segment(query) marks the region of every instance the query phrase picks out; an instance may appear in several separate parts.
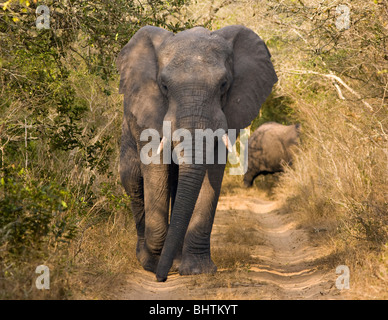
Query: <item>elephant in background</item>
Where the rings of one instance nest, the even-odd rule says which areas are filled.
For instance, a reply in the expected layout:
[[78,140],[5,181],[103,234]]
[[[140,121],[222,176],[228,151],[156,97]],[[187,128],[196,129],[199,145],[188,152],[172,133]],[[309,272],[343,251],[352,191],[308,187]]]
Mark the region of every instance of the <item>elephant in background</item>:
[[251,187],[255,178],[260,175],[272,174],[278,172],[282,172],[284,164],[291,165],[292,163],[291,147],[299,143],[300,128],[300,124],[290,125],[286,126],[275,122],[266,122],[253,132],[248,141],[248,168],[243,180],[246,187]]
[[[124,111],[120,157],[120,175],[122,183],[131,200],[132,211],[136,226],[138,240],[136,254],[144,269],[155,273],[158,281],[165,281],[173,262],[178,268],[181,275],[205,273],[214,273],[217,269],[210,256],[210,236],[224,172],[225,165],[216,161],[212,164],[204,162],[196,163],[193,156],[203,151],[192,144],[192,163],[146,164],[140,160],[141,150],[147,142],[140,136],[145,129],[155,129],[162,138],[157,152],[161,157],[178,143],[164,144],[167,140],[163,135],[164,122],[169,121],[172,131],[185,129],[194,135],[197,129],[225,130],[232,129],[238,130],[247,127],[258,114],[261,105],[266,99],[277,80],[268,49],[262,39],[251,30],[243,26],[234,25],[225,27],[213,32],[201,27],[186,30],[175,34],[158,27],[148,26],[141,28],[124,47],[118,56],[117,65],[120,75],[119,92],[124,95]],[[227,145],[214,140],[214,154]]]

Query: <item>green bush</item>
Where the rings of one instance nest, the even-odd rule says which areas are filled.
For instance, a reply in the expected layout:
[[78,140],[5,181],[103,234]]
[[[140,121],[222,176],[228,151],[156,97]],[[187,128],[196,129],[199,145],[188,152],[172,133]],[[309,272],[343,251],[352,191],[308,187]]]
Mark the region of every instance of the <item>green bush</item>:
[[18,171],[12,168],[9,170],[5,171],[5,175],[0,180],[0,245],[2,249],[2,255],[11,259],[16,256],[21,255],[25,257],[43,249],[48,246],[57,247],[67,243],[76,236],[76,222],[74,218],[67,213],[69,206],[73,205],[69,192],[53,182],[44,183],[29,178],[28,174],[22,169]]
[[252,121],[251,128],[251,133],[264,123],[272,121],[286,125],[293,123],[296,119],[295,120],[294,112],[292,108],[292,99],[287,96],[276,95],[276,91],[273,91],[262,106],[261,105],[260,114]]

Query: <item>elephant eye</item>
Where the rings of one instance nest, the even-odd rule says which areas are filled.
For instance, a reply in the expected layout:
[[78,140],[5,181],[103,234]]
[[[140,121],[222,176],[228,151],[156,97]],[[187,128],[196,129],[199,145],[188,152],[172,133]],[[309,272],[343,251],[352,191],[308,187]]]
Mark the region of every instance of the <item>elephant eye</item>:
[[166,84],[162,82],[161,84],[161,88],[164,93],[167,93],[168,89],[167,85]]
[[222,93],[224,93],[227,87],[227,81],[225,81],[227,80],[223,81],[220,88]]

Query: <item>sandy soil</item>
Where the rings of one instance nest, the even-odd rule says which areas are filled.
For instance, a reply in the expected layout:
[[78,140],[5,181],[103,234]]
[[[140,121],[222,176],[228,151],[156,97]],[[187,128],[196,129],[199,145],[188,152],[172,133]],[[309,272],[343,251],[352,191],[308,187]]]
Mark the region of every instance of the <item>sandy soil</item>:
[[[263,200],[253,196],[222,196],[219,201],[212,236],[212,250],[217,265],[221,265],[215,275],[181,276],[176,273],[171,273],[166,283],[157,283],[154,274],[139,269],[130,275],[119,289],[117,299],[247,299],[342,299],[341,291],[336,288],[335,281],[338,276],[333,269],[326,267],[325,259],[329,256],[330,252],[312,242],[307,229],[299,228],[292,215],[283,212],[278,201]],[[239,263],[233,260],[233,254],[242,254],[243,263]]]

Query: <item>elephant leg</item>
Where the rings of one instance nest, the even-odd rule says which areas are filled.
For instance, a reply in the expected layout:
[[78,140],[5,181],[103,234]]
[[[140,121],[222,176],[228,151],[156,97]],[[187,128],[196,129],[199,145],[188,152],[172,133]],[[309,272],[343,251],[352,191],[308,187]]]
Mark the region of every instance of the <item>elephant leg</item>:
[[179,268],[179,273],[183,275],[207,273],[215,273],[217,268],[211,259],[210,252],[210,239],[214,218],[223,178],[225,165],[221,164],[209,165],[189,226],[185,238],[182,253],[182,262]]
[[258,173],[256,169],[256,168],[253,167],[253,164],[249,163],[248,165],[248,169],[244,176],[243,180],[245,187],[252,187],[254,179],[257,177]]
[[135,222],[137,233],[137,237],[138,239],[136,249],[136,256],[140,262],[142,248],[144,247],[145,235],[145,218],[144,199],[143,178],[141,173],[140,164],[135,147],[131,145],[127,138],[126,143],[122,145],[120,164],[120,173],[121,181],[127,194],[131,197],[131,210]]
[[[170,180],[171,200],[171,208],[170,212],[172,213],[176,196],[178,180],[178,172],[179,166],[173,163],[170,166],[170,177],[169,175]],[[182,253],[182,246],[178,251],[173,261],[173,265],[171,270],[176,271],[178,271],[179,267],[181,263]]]
[[260,150],[258,151],[254,149],[249,149],[248,160],[248,169],[244,176],[243,180],[245,187],[252,187],[254,181],[256,177],[260,174],[261,170],[263,167],[263,160],[262,162],[263,155],[261,151]]
[[168,217],[170,196],[169,179],[169,169],[168,165],[160,164],[150,164],[142,167],[144,183],[144,194],[145,222],[144,235],[145,239],[143,248],[141,250],[141,257],[140,261],[144,269],[153,272],[155,272],[167,233],[168,227]]

